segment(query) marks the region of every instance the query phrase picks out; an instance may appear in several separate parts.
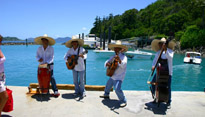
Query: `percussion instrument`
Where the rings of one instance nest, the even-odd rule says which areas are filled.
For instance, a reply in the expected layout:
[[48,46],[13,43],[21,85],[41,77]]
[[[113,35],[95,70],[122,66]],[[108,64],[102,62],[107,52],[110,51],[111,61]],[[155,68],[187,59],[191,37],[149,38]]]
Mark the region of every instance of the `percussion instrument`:
[[38,68],[38,79],[40,91],[40,93],[47,94],[49,91],[50,82],[51,78],[51,71],[48,67],[48,64],[41,64],[43,65],[39,65]]

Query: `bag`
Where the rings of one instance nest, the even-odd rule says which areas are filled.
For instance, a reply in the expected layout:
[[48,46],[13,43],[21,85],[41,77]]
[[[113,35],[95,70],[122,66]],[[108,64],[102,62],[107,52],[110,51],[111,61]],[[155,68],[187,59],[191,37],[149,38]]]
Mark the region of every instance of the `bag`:
[[8,95],[8,99],[3,109],[3,112],[9,112],[13,110],[13,101],[12,90],[11,90],[7,88],[6,87],[6,91]]

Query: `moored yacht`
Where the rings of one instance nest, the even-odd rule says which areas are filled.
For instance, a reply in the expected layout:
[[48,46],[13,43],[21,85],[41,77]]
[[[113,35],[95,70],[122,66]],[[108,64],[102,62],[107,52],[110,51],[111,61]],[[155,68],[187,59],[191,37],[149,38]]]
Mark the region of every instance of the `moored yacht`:
[[201,64],[202,60],[201,57],[201,53],[195,52],[186,52],[185,55],[184,59],[184,63],[188,63],[197,64]]

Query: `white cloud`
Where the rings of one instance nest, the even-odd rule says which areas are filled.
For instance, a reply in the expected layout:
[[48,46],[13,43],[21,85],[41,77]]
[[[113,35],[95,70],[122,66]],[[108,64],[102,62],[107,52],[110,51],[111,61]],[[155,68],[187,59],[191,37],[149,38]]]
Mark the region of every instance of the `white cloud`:
[[59,35],[55,35],[55,38],[62,37]]
[[82,30],[84,30],[84,31],[88,29],[85,27],[83,27]]

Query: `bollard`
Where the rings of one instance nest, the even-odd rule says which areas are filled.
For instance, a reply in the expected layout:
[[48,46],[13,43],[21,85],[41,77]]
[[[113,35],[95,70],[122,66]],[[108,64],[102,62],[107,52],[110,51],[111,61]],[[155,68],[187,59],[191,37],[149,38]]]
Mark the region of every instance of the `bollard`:
[[84,77],[84,85],[86,85],[86,59],[84,59],[85,68]]

